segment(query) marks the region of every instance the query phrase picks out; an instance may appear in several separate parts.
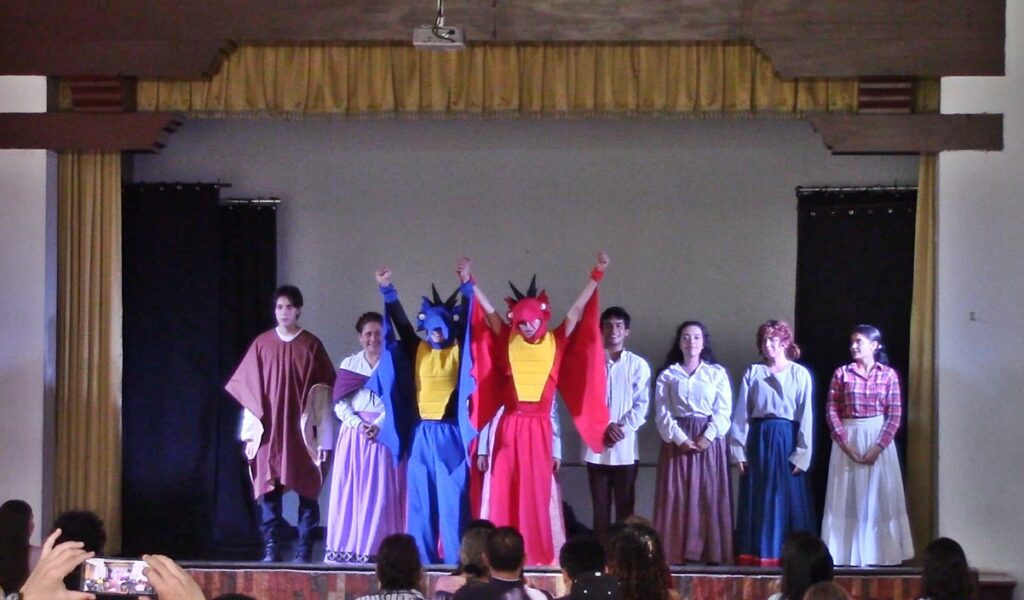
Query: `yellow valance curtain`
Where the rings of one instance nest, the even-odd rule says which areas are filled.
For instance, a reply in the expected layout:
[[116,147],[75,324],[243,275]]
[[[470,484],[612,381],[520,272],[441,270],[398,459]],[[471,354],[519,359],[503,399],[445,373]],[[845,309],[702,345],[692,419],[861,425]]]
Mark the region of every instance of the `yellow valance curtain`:
[[209,81],[138,81],[137,102],[139,111],[183,111],[196,116],[282,115],[389,116],[507,116],[516,117],[603,114],[615,116],[780,115],[798,115],[806,111],[855,111],[857,99],[857,80],[783,80],[776,75],[769,60],[749,43],[655,43],[647,44],[480,44],[461,52],[425,52],[403,45],[241,46],[227,59],[217,74]]

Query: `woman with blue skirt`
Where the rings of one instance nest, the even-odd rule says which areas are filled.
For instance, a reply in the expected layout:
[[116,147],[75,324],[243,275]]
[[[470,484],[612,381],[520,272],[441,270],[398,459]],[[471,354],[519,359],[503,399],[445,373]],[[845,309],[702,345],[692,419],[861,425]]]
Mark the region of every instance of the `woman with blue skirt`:
[[801,355],[789,327],[784,321],[768,320],[757,329],[757,346],[764,360],[749,367],[743,377],[733,412],[729,440],[731,461],[740,471],[740,487],[736,539],[737,564],[751,566],[779,566],[784,541],[792,531],[816,531],[817,522],[814,516],[806,473],[811,461],[813,423],[812,406],[812,379],[806,368],[794,362]]

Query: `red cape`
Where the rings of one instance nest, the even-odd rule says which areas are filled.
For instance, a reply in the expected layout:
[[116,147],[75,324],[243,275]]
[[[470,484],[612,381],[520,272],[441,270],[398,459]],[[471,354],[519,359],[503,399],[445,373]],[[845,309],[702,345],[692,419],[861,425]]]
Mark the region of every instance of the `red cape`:
[[[604,352],[600,328],[598,308],[598,293],[596,289],[568,340],[557,378],[557,387],[584,442],[597,453],[604,449],[603,438],[610,419],[606,403],[606,389],[607,385]],[[472,397],[471,418],[473,425],[479,430],[493,418],[499,408],[516,394],[512,379],[508,353],[509,336],[513,334],[508,324],[503,324],[499,333],[495,334],[488,325],[486,315],[478,302],[474,303],[472,315],[472,334],[471,345],[474,361],[473,373],[477,381],[477,388]]]

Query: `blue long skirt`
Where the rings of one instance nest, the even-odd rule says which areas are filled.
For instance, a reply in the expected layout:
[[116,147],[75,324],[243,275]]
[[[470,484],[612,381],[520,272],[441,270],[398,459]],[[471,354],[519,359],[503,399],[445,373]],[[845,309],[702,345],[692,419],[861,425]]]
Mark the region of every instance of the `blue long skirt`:
[[818,521],[815,517],[806,473],[792,474],[794,465],[788,460],[794,449],[798,423],[787,419],[771,418],[752,420],[747,445],[748,471],[741,476],[736,537],[737,565],[779,566],[783,542],[792,531],[817,532]]

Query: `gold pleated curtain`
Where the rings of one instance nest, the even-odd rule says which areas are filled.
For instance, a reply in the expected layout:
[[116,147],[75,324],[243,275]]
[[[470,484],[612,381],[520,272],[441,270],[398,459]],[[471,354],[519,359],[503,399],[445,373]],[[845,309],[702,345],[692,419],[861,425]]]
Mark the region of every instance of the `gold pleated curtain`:
[[201,81],[138,81],[137,106],[140,111],[183,111],[195,116],[328,115],[345,116],[447,116],[532,117],[607,115],[611,116],[798,115],[806,111],[855,111],[858,85],[854,79],[780,79],[767,58],[748,43],[655,43],[651,44],[480,44],[461,52],[425,52],[403,45],[242,46],[232,53],[212,79]]
[[74,152],[59,155],[58,226],[58,268],[56,460],[55,510],[94,510],[104,521],[108,535],[107,552],[117,552],[121,542],[121,406],[122,372],[121,229],[121,154]]
[[908,394],[908,454],[912,459],[913,467],[907,470],[908,509],[917,557],[921,557],[924,548],[936,534],[935,515],[936,511],[937,481],[935,386],[935,337],[936,217],[936,156],[922,154],[919,165],[918,190],[915,231],[914,271],[911,313]]

